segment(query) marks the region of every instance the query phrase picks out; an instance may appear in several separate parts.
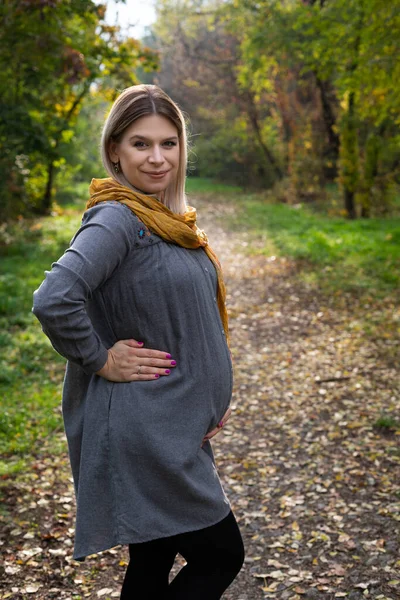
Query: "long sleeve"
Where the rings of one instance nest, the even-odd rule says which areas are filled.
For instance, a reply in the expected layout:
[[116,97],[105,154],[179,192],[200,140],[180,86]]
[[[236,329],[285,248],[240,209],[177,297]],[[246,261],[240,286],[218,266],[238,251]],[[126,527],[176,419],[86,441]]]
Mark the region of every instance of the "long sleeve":
[[107,360],[108,352],[94,328],[86,310],[86,303],[94,291],[108,280],[126,257],[132,246],[134,216],[125,206],[112,202],[107,202],[96,206],[85,212],[80,228],[72,240],[70,246],[59,260],[52,264],[51,272],[46,271],[46,278],[34,293],[33,312],[41,323],[43,331],[49,338],[56,351],[70,361],[79,365],[88,374],[94,373],[103,367]]

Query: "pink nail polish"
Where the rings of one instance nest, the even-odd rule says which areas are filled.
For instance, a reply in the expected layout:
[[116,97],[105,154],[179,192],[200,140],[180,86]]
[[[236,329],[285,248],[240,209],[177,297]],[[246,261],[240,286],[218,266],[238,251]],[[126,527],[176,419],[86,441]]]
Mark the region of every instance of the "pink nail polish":
[[170,369],[166,369],[165,372],[167,374],[169,374],[171,372]]
[[166,358],[168,358],[168,359],[172,357],[171,354],[166,354]]
[[175,360],[172,360],[171,363],[171,365],[175,366],[177,364]]
[[143,342],[136,342],[140,345],[143,345],[145,343]]
[[154,376],[155,378],[159,378],[161,376],[159,374],[155,374]]

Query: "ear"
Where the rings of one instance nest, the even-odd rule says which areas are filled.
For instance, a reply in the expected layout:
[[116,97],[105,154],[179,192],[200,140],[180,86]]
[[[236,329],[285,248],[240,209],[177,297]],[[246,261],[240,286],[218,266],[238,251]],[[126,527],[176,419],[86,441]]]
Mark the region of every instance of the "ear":
[[119,161],[118,150],[118,144],[115,142],[111,142],[109,143],[108,152],[109,156],[111,160],[111,161],[115,163]]

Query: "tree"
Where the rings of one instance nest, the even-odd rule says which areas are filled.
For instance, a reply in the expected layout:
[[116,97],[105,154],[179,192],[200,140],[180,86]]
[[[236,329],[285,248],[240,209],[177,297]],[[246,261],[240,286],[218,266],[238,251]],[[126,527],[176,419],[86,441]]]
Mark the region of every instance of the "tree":
[[223,12],[224,2],[200,0],[164,0],[158,3],[158,19],[153,29],[161,58],[161,69],[155,80],[170,93],[190,115],[194,134],[193,138],[196,154],[195,165],[197,174],[215,175],[241,184],[270,186],[283,175],[278,137],[268,102],[259,98],[250,87],[239,81],[238,70],[240,63],[240,38],[227,30],[225,17]]
[[86,98],[93,89],[111,99],[117,87],[125,87],[137,82],[134,68],[156,69],[157,55],[132,38],[122,39],[119,28],[107,25],[104,20],[107,5],[96,4],[93,0],[5,0],[0,8],[0,18],[3,25],[0,31],[0,109],[2,117],[0,125],[0,143],[4,150],[0,158],[1,192],[4,200],[0,210],[3,217],[22,210],[31,209],[43,214],[50,211],[55,172],[63,157],[63,149],[73,136],[72,128]]
[[[230,10],[231,27],[244,32],[241,47],[244,67],[258,82],[265,74],[265,64],[270,66],[267,78],[271,77],[271,65],[275,71],[275,82],[286,71],[297,73],[296,80],[300,83],[313,74],[320,96],[323,120],[331,157],[336,160],[339,153],[339,178],[342,188],[346,212],[351,217],[356,216],[356,199],[363,192],[363,215],[369,215],[372,192],[377,180],[382,182],[379,203],[384,202],[385,193],[384,186],[398,181],[399,155],[383,161],[383,149],[380,144],[374,144],[375,151],[371,152],[371,136],[381,136],[383,128],[389,138],[398,136],[398,121],[400,94],[399,64],[400,26],[399,0],[389,3],[382,0],[318,0],[287,0],[281,3],[274,0],[250,0],[245,3],[229,2],[225,8]],[[372,160],[375,164],[373,168],[368,164]]]

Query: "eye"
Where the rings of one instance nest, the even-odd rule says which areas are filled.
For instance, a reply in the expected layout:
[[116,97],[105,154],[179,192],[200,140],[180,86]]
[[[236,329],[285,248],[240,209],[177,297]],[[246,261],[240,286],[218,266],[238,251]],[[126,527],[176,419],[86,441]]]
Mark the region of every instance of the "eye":
[[143,148],[147,145],[144,142],[140,141],[136,141],[133,145],[134,147],[139,148]]
[[163,145],[169,148],[173,147],[177,145],[177,142],[170,140],[165,142],[164,143]]

